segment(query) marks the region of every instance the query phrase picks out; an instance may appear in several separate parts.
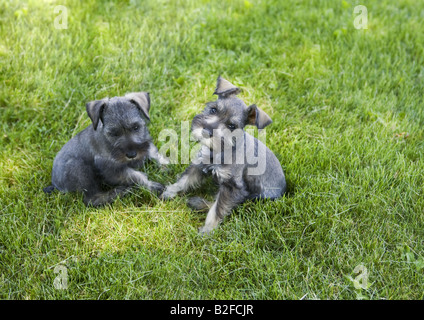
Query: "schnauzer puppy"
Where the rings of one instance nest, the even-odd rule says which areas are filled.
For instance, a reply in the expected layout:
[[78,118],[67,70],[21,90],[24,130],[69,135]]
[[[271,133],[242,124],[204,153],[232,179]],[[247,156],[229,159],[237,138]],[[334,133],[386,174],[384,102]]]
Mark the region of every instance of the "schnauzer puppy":
[[229,215],[233,208],[249,199],[275,199],[282,196],[286,189],[285,177],[281,166],[275,155],[260,141],[243,130],[246,125],[254,125],[261,130],[272,122],[269,116],[255,105],[247,107],[243,101],[235,96],[240,93],[240,89],[219,76],[214,94],[219,95],[216,101],[207,103],[203,113],[196,115],[193,119],[191,128],[193,137],[200,142],[202,146],[197,159],[192,162],[176,183],[167,186],[162,195],[164,199],[172,198],[179,192],[198,186],[207,174],[212,174],[220,187],[215,201],[211,203],[199,197],[190,198],[188,202],[189,206],[196,210],[208,212],[205,224],[199,231],[203,233],[208,233],[215,229],[224,216]]
[[150,99],[148,92],[140,92],[136,93],[130,93],[122,97],[107,98],[87,103],[86,110],[93,124],[79,133],[64,145],[54,160],[52,174],[52,185],[44,189],[47,194],[56,189],[63,192],[83,191],[84,195],[84,201],[85,205],[99,206],[111,202],[119,195],[123,195],[134,185],[141,185],[152,191],[162,193],[164,186],[157,182],[150,181],[145,174],[137,170],[147,157],[154,159],[161,164],[167,164],[167,160],[161,156],[153,143],[148,131],[146,123],[149,119]]

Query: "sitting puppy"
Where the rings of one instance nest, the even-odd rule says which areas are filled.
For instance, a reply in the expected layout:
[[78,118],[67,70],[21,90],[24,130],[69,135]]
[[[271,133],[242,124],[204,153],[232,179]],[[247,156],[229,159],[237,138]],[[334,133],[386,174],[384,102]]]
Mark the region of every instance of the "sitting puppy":
[[212,174],[220,186],[215,202],[210,203],[198,197],[190,198],[187,204],[195,210],[209,210],[207,216],[204,227],[198,230],[202,233],[208,233],[214,229],[225,216],[230,214],[232,209],[248,199],[268,198],[273,199],[280,197],[286,191],[286,183],[284,174],[279,162],[273,153],[261,142],[243,130],[246,125],[256,125],[260,130],[272,122],[266,113],[254,105],[247,107],[243,101],[236,97],[240,89],[219,76],[214,94],[218,94],[218,100],[208,103],[202,114],[195,116],[192,122],[192,135],[200,142],[202,146],[197,159],[193,161],[175,184],[167,186],[161,197],[165,199],[174,197],[177,193],[199,185],[206,174]]
[[85,205],[99,206],[113,201],[118,195],[122,195],[128,191],[130,186],[137,184],[143,186],[152,191],[160,192],[164,189],[162,184],[148,180],[147,175],[135,169],[141,167],[145,158],[150,157],[165,165],[168,161],[161,156],[152,142],[145,121],[150,120],[149,115],[150,101],[149,94],[145,92],[127,94],[123,97],[107,98],[87,103],[86,109],[89,116],[92,121],[91,125],[67,142],[57,155],[53,163],[52,178],[52,185],[44,189],[47,194],[56,189],[63,192],[82,191],[84,195],[84,201]]

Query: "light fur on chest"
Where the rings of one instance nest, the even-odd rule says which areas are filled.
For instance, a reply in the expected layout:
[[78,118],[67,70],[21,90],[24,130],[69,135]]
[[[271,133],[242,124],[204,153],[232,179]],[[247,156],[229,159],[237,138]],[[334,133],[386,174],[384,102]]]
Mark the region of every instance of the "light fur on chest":
[[219,183],[221,183],[224,181],[229,180],[232,176],[231,166],[215,165],[214,165],[211,170],[212,175],[216,177]]

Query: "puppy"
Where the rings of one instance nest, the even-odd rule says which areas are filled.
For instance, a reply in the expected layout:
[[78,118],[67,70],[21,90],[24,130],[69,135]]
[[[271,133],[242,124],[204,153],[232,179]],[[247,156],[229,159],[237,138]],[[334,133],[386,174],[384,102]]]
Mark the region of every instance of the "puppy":
[[207,103],[202,113],[194,117],[191,128],[193,137],[201,143],[202,147],[197,157],[175,183],[166,187],[162,195],[163,200],[175,197],[178,193],[197,186],[203,181],[205,176],[211,174],[219,184],[219,190],[214,202],[210,203],[198,197],[190,198],[187,205],[198,211],[208,210],[205,224],[199,231],[207,234],[217,227],[220,221],[238,205],[249,199],[275,199],[282,196],[286,189],[286,183],[284,173],[278,159],[263,143],[244,131],[245,125],[255,125],[259,129],[263,129],[272,122],[269,116],[255,105],[248,106],[241,100],[235,96],[240,93],[240,89],[219,76],[214,94],[218,95],[218,100]]
[[141,185],[152,191],[160,193],[164,189],[163,185],[157,182],[150,181],[145,174],[135,169],[140,168],[146,158],[156,159],[161,164],[167,164],[167,160],[161,156],[153,143],[147,128],[147,121],[149,120],[150,98],[148,92],[140,92],[136,93],[130,93],[122,97],[107,98],[87,103],[86,108],[88,115],[92,121],[91,125],[67,142],[54,159],[52,174],[52,185],[44,189],[47,194],[56,189],[63,192],[83,191],[84,195],[84,201],[85,205],[99,206],[112,202],[117,196],[125,194],[132,185]]

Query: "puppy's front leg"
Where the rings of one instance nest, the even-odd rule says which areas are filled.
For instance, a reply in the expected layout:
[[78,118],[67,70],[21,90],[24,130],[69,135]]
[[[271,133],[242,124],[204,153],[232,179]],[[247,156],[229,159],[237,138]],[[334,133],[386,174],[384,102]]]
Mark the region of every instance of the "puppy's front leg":
[[169,159],[161,155],[158,150],[156,146],[152,143],[151,142],[148,151],[148,157],[156,161],[161,165],[164,166],[169,164],[170,163]]
[[203,227],[199,228],[199,232],[202,234],[206,234],[210,233],[213,229],[215,229],[222,220],[223,219],[218,216],[217,206],[218,208],[219,194],[217,199],[213,204],[211,208],[210,208],[206,218],[205,224]]
[[238,188],[231,186],[221,185],[216,200],[210,209],[208,213],[206,218],[205,225],[199,229],[199,232],[203,234],[205,233],[209,233],[215,229],[222,220],[224,216],[230,215],[232,210],[239,204],[245,201],[248,194],[246,190]]
[[175,197],[177,193],[182,191],[186,191],[190,188],[198,185],[202,182],[203,178],[203,173],[199,166],[191,164],[180,177],[177,182],[171,185],[167,186],[161,197],[164,199],[169,199]]
[[157,182],[151,181],[147,178],[147,175],[139,171],[129,168],[127,169],[126,170],[126,181],[125,181],[127,185],[140,185],[145,187],[151,191],[156,191],[154,192],[160,193],[163,191],[164,187],[161,183]]

